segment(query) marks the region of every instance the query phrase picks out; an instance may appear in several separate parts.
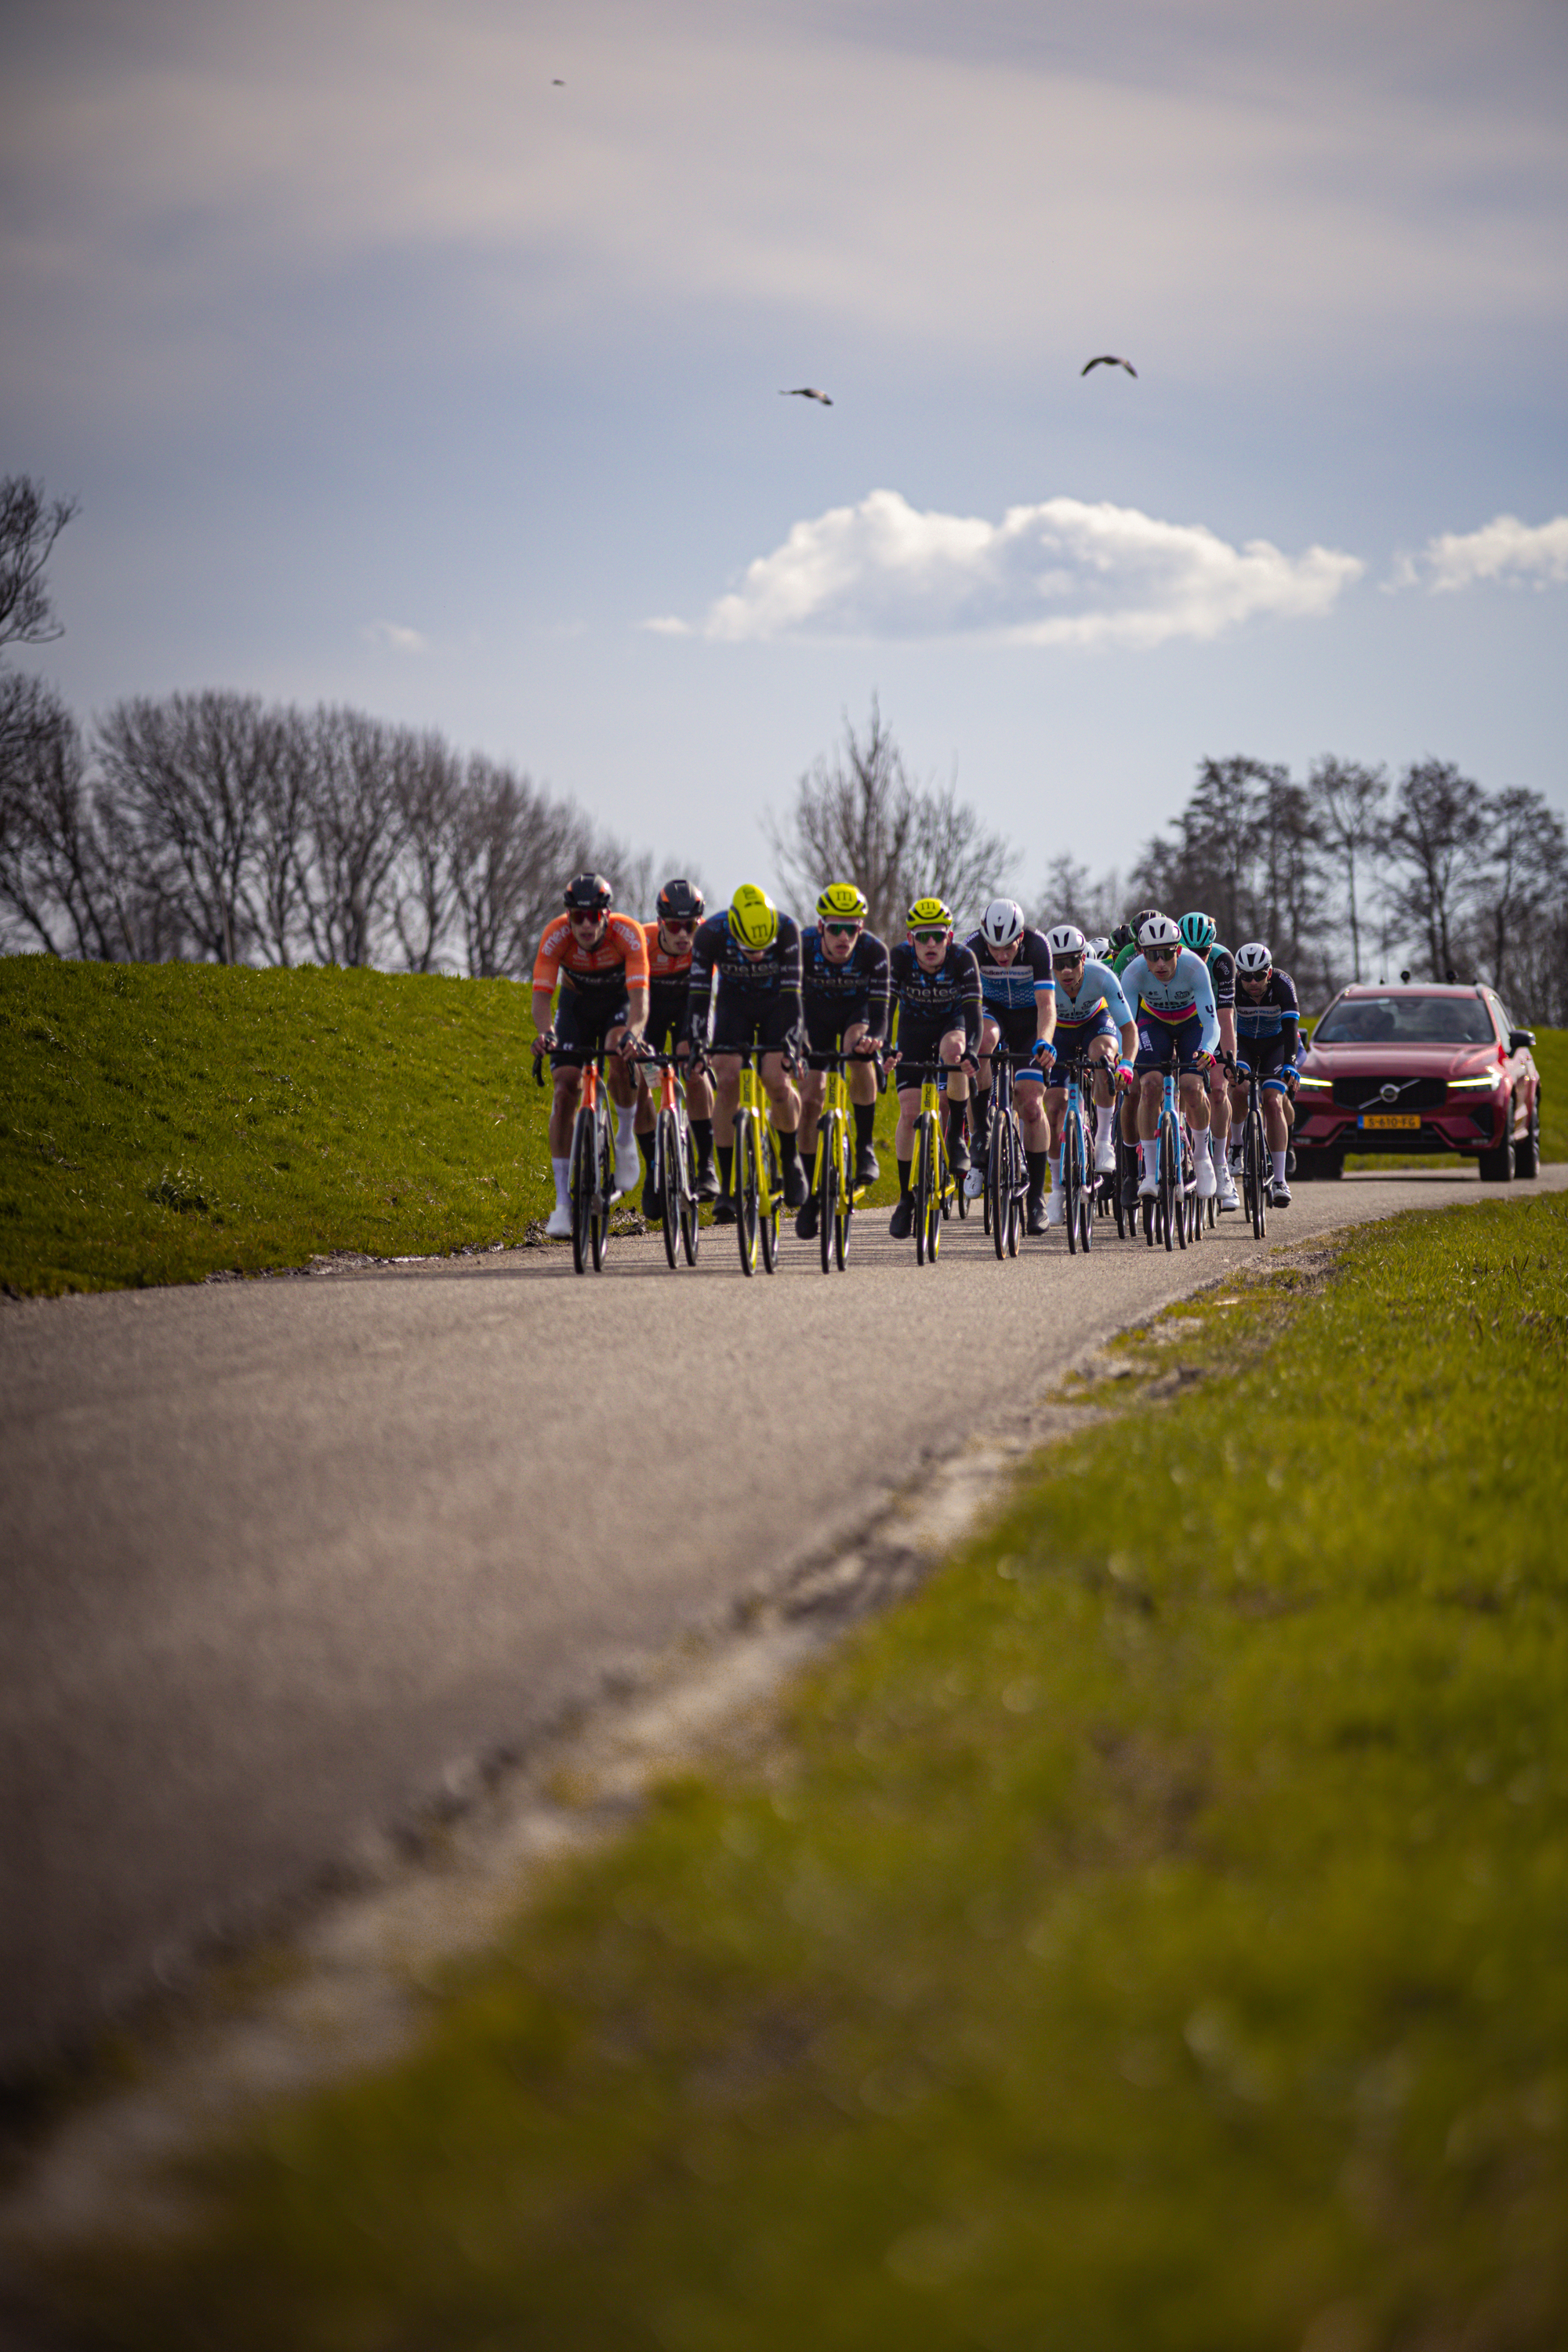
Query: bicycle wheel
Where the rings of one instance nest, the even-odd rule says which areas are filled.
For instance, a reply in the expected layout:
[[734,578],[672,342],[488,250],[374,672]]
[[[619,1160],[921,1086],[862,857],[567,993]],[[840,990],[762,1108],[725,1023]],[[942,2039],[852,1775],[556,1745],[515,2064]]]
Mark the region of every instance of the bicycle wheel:
[[1010,1111],[1008,1146],[1009,1179],[1007,1239],[1007,1255],[1016,1259],[1019,1254],[1023,1234],[1025,1213],[1022,1195],[1024,1188],[1024,1162],[1021,1135],[1016,1114]]
[[1096,1212],[1088,1164],[1092,1150],[1086,1125],[1080,1118],[1078,1127],[1078,1146],[1081,1167],[1078,1200],[1080,1249],[1087,1255],[1091,1244],[1093,1222]]
[[738,1113],[735,1125],[734,1190],[737,1234],[742,1271],[750,1277],[756,1271],[759,1223],[759,1201],[755,1136],[752,1113]]
[[761,1138],[761,1165],[766,1176],[767,1202],[759,1202],[758,1226],[764,1270],[771,1275],[775,1271],[778,1255],[779,1215],[783,1179],[772,1127],[764,1127]]
[[917,1123],[913,1192],[914,1212],[913,1224],[918,1266],[926,1263],[931,1170],[931,1116],[929,1112],[921,1115]]
[[590,1228],[595,1173],[594,1120],[591,1113],[581,1109],[574,1122],[570,1169],[573,1259],[576,1274],[584,1273],[591,1252]]
[[1079,1213],[1081,1186],[1080,1139],[1077,1115],[1069,1106],[1063,1129],[1061,1168],[1062,1210],[1069,1253],[1076,1255],[1079,1248]]
[[1159,1133],[1159,1165],[1156,1194],[1163,1241],[1168,1253],[1174,1247],[1177,1204],[1181,1195],[1179,1142],[1174,1118],[1168,1114],[1162,1118]]
[[660,1192],[661,1224],[668,1264],[672,1270],[679,1266],[680,1248],[679,1137],[676,1114],[670,1109],[659,1113],[656,1129],[654,1169],[656,1181]]
[[942,1222],[948,1213],[949,1180],[945,1147],[938,1133],[933,1133],[932,1151],[931,1189],[928,1210],[928,1261],[934,1264],[939,1255]]
[[840,1122],[840,1160],[834,1235],[834,1249],[837,1267],[842,1272],[846,1266],[849,1241],[850,1223],[854,1209],[853,1165],[847,1123]]
[[597,1271],[603,1267],[609,1232],[612,1196],[615,1189],[615,1143],[608,1116],[602,1105],[597,1114],[598,1178],[590,1225],[590,1235],[593,1265]]
[[687,1265],[691,1267],[697,1264],[700,1245],[700,1229],[695,1146],[689,1129],[682,1133],[682,1155],[683,1175],[679,1211],[682,1244]]
[[821,1265],[824,1275],[831,1273],[835,1261],[837,1231],[839,1216],[839,1189],[841,1181],[841,1145],[837,1120],[831,1115],[824,1122],[819,1133],[820,1171],[817,1190],[818,1232]]
[[1256,1239],[1265,1238],[1267,1227],[1267,1206],[1263,1177],[1265,1143],[1260,1112],[1252,1108],[1247,1116],[1244,1135],[1244,1181],[1247,1186],[1247,1205]]
[[1005,1117],[994,1107],[986,1172],[986,1228],[992,1236],[998,1261],[1006,1256],[1012,1181],[1007,1128]]
[[[1113,1188],[1112,1201],[1119,1239],[1128,1238],[1129,1214],[1122,1199],[1122,1192],[1127,1171],[1128,1147],[1121,1134],[1119,1120],[1115,1140],[1115,1163],[1110,1181]],[[1135,1237],[1136,1215],[1134,1211],[1131,1222]]]

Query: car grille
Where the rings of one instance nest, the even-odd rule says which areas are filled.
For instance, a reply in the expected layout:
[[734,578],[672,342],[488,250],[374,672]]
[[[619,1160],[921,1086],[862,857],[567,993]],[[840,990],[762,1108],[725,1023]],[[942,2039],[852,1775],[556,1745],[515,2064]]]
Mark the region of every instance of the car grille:
[[[1425,1110],[1442,1107],[1447,1099],[1447,1085],[1442,1078],[1424,1076],[1404,1081],[1372,1075],[1338,1077],[1333,1081],[1333,1100],[1338,1107],[1358,1108],[1381,1107],[1392,1111]],[[1395,1099],[1384,1105],[1381,1092],[1384,1084],[1399,1087]]]

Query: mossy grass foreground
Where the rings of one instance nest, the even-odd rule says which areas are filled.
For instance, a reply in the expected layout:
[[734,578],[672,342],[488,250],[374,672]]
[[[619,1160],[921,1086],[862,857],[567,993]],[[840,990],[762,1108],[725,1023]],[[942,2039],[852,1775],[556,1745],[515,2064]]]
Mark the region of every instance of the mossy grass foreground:
[[393,2074],[292,2106],[202,2175],[208,2217],[195,2242],[75,2265],[64,2298],[89,2341],[139,2347],[661,2347],[661,2352],[978,2346],[991,2351],[1550,2346],[1568,2339],[1568,1200],[1469,1206],[1356,1233],[1327,1282],[1289,1273],[1179,1307],[1130,1350],[1156,1390],[1045,1458],[992,1532],[807,1680],[764,1757],[672,1786],[616,1848],[564,1868],[494,1958],[433,1997],[427,2046]]
[[[513,983],[314,968],[261,971],[200,965],[112,966],[15,956],[0,960],[0,1286],[29,1295],[193,1281],[216,1274],[298,1267],[338,1251],[386,1258],[538,1243],[553,1199],[547,1139],[548,1090],[533,1085],[529,993]],[[897,1102],[890,1093],[879,1107],[879,1140],[885,1173],[873,1201],[897,1196],[891,1143]]]

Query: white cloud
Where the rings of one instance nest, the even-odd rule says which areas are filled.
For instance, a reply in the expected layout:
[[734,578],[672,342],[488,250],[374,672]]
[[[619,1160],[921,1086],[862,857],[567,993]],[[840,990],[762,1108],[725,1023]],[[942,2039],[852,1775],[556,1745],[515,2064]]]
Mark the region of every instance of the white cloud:
[[[1292,558],[1262,539],[1234,547],[1203,526],[1166,522],[1131,509],[1060,498],[1008,509],[1001,521],[916,510],[897,492],[879,488],[859,502],[795,524],[781,547],[749,565],[739,590],[717,601],[700,627],[711,640],[763,640],[789,635],[873,639],[980,635],[1037,646],[1151,647],[1173,638],[1210,639],[1249,619],[1322,615],[1364,567],[1350,554],[1315,546]],[[666,619],[646,625],[673,635],[679,626]]]
[[366,642],[403,655],[419,655],[428,651],[428,640],[422,633],[409,626],[384,619],[378,619],[364,625],[360,632],[362,638]]
[[1395,585],[1415,585],[1423,579],[1431,593],[1452,593],[1480,583],[1505,580],[1529,583],[1538,589],[1568,582],[1568,516],[1561,516],[1538,526],[1527,525],[1512,515],[1501,514],[1476,530],[1466,534],[1444,533],[1431,539],[1418,562],[1402,559],[1395,573]]

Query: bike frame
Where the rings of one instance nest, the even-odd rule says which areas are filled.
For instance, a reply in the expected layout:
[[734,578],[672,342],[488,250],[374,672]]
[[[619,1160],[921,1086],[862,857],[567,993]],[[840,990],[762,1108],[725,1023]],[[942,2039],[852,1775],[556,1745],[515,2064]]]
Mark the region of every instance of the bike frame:
[[677,1057],[645,1050],[638,1057],[643,1066],[659,1070],[659,1090],[654,1133],[653,1173],[662,1205],[662,1225],[667,1258],[672,1270],[679,1265],[678,1247],[689,1266],[697,1264],[700,1227],[683,1069]]
[[1058,1062],[1056,1076],[1065,1085],[1067,1096],[1058,1167],[1058,1182],[1062,1193],[1063,1213],[1070,1255],[1090,1247],[1096,1180],[1092,1165],[1092,1136],[1084,1106],[1083,1079],[1091,1066],[1086,1054],[1079,1053],[1067,1062]]
[[725,1046],[725,1052],[737,1055],[741,1062],[734,1133],[734,1186],[737,1207],[737,1227],[742,1268],[748,1276],[754,1274],[759,1240],[764,1270],[771,1275],[776,1268],[779,1208],[782,1192],[772,1128],[769,1123],[759,1066],[763,1048]]
[[1028,1180],[1021,1125],[1015,1102],[1015,1070],[1032,1058],[1015,1055],[998,1044],[990,1055],[993,1081],[984,1195],[984,1229],[992,1234],[997,1258],[1018,1255]]
[[847,1074],[848,1062],[840,1035],[831,1054],[806,1053],[806,1066],[825,1071],[824,1098],[819,1113],[812,1185],[818,1202],[818,1232],[823,1272],[845,1269],[849,1236],[849,1223],[857,1198],[854,1185],[851,1104]]
[[1265,1239],[1267,1229],[1267,1207],[1265,1167],[1268,1163],[1267,1140],[1262,1114],[1263,1082],[1259,1079],[1255,1064],[1237,1055],[1230,1058],[1230,1067],[1237,1082],[1247,1086],[1247,1101],[1242,1122],[1243,1213],[1251,1222],[1255,1239]]
[[1159,1223],[1167,1252],[1178,1242],[1184,1251],[1189,1238],[1197,1239],[1200,1228],[1197,1217],[1187,1213],[1197,1204],[1195,1167],[1190,1184],[1183,1174],[1183,1131],[1187,1127],[1179,1098],[1180,1056],[1175,1044],[1162,1069],[1162,1106],[1155,1139],[1155,1196],[1146,1203],[1145,1240],[1152,1247],[1155,1224]]

